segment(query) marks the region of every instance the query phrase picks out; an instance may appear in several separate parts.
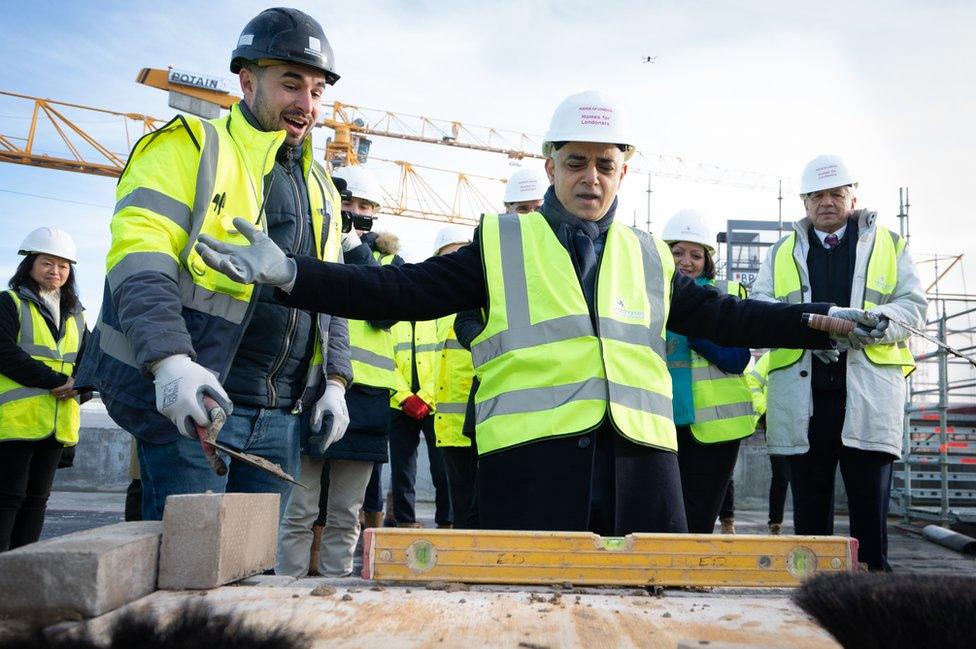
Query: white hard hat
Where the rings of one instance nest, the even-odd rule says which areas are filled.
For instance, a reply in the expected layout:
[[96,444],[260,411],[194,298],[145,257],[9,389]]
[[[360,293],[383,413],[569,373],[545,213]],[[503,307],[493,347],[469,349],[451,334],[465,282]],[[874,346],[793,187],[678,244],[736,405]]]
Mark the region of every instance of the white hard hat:
[[694,209],[686,209],[678,212],[669,219],[663,230],[662,239],[670,245],[679,241],[685,241],[699,244],[706,248],[711,255],[715,253],[716,238],[714,233],[708,225],[704,214]]
[[447,225],[440,229],[435,237],[434,250],[434,255],[437,256],[444,247],[452,244],[461,243],[466,244],[471,242],[471,235],[465,228],[455,225]]
[[28,234],[21,245],[18,254],[25,255],[32,253],[43,253],[63,258],[73,263],[77,263],[77,252],[75,243],[68,233],[60,229],[52,227],[40,227]]
[[517,171],[509,177],[505,188],[504,203],[542,200],[550,184],[548,176],[543,170],[534,168],[526,168]]
[[858,181],[850,171],[842,159],[836,155],[825,154],[817,157],[807,164],[803,171],[800,190],[801,196],[827,189],[851,185],[856,187]]
[[368,169],[361,165],[339,167],[334,170],[332,176],[336,178],[341,178],[346,181],[347,189],[353,197],[369,201],[378,207],[382,206],[382,195],[380,186],[374,175]]
[[550,158],[553,152],[552,143],[566,141],[591,142],[626,145],[627,149],[623,155],[626,161],[635,153],[635,144],[629,118],[621,103],[604,93],[590,90],[571,95],[562,101],[553,114],[548,131],[545,136],[542,148],[542,154]]

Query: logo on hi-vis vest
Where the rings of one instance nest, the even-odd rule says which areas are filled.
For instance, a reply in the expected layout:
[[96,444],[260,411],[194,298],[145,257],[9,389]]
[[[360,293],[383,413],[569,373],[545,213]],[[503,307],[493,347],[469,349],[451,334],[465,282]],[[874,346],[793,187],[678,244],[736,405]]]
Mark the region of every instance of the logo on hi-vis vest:
[[637,310],[627,309],[625,303],[621,298],[616,298],[614,305],[614,313],[618,316],[623,318],[641,320],[645,319],[645,312],[642,310]]

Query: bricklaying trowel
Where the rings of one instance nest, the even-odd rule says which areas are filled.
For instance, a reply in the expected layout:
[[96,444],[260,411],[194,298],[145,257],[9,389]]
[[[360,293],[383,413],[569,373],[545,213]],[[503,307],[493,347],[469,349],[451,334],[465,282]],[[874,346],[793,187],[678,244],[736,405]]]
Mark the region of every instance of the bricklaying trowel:
[[218,442],[217,437],[226,420],[226,412],[209,396],[204,395],[203,402],[208,411],[212,424],[208,427],[195,425],[198,437],[205,456],[216,474],[222,476],[227,474],[227,467],[223,460],[215,451],[219,450],[227,454],[232,458],[243,462],[271,474],[277,478],[308,489],[309,488],[287,473],[278,465],[258,456],[242,452],[228,447]]

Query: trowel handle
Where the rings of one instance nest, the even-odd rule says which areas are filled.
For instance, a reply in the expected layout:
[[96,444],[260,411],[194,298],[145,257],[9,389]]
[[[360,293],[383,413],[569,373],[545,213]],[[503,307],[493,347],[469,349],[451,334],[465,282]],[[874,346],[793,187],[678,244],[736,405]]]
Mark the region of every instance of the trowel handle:
[[852,332],[856,325],[855,321],[819,314],[805,313],[801,315],[801,321],[810,328],[836,335],[844,336]]
[[211,419],[211,425],[207,428],[197,425],[195,427],[203,452],[211,467],[218,476],[226,475],[228,470],[226,464],[217,453],[213,445],[208,441],[215,441],[226,420],[226,413],[211,396],[203,395],[203,403]]

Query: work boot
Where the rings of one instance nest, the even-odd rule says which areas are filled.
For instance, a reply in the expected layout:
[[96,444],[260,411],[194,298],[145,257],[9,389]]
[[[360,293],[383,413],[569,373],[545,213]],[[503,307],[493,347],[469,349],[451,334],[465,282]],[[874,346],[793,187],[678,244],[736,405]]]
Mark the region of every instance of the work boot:
[[452,523],[448,523],[446,524],[437,524],[436,528],[441,529],[453,529],[453,525]]
[[769,523],[769,535],[781,535],[781,523]]
[[383,527],[384,523],[384,512],[364,512],[365,522],[364,528],[376,528]]
[[387,491],[386,502],[384,522],[384,526],[389,527],[397,527],[397,523],[394,516],[393,497],[392,491]]
[[313,525],[312,530],[312,542],[310,550],[309,566],[308,573],[311,576],[317,575],[318,558],[320,550],[324,527],[323,525]]
[[721,528],[721,534],[728,534],[732,535],[736,534],[734,522],[734,518],[728,517],[730,518],[723,518],[720,520]]

